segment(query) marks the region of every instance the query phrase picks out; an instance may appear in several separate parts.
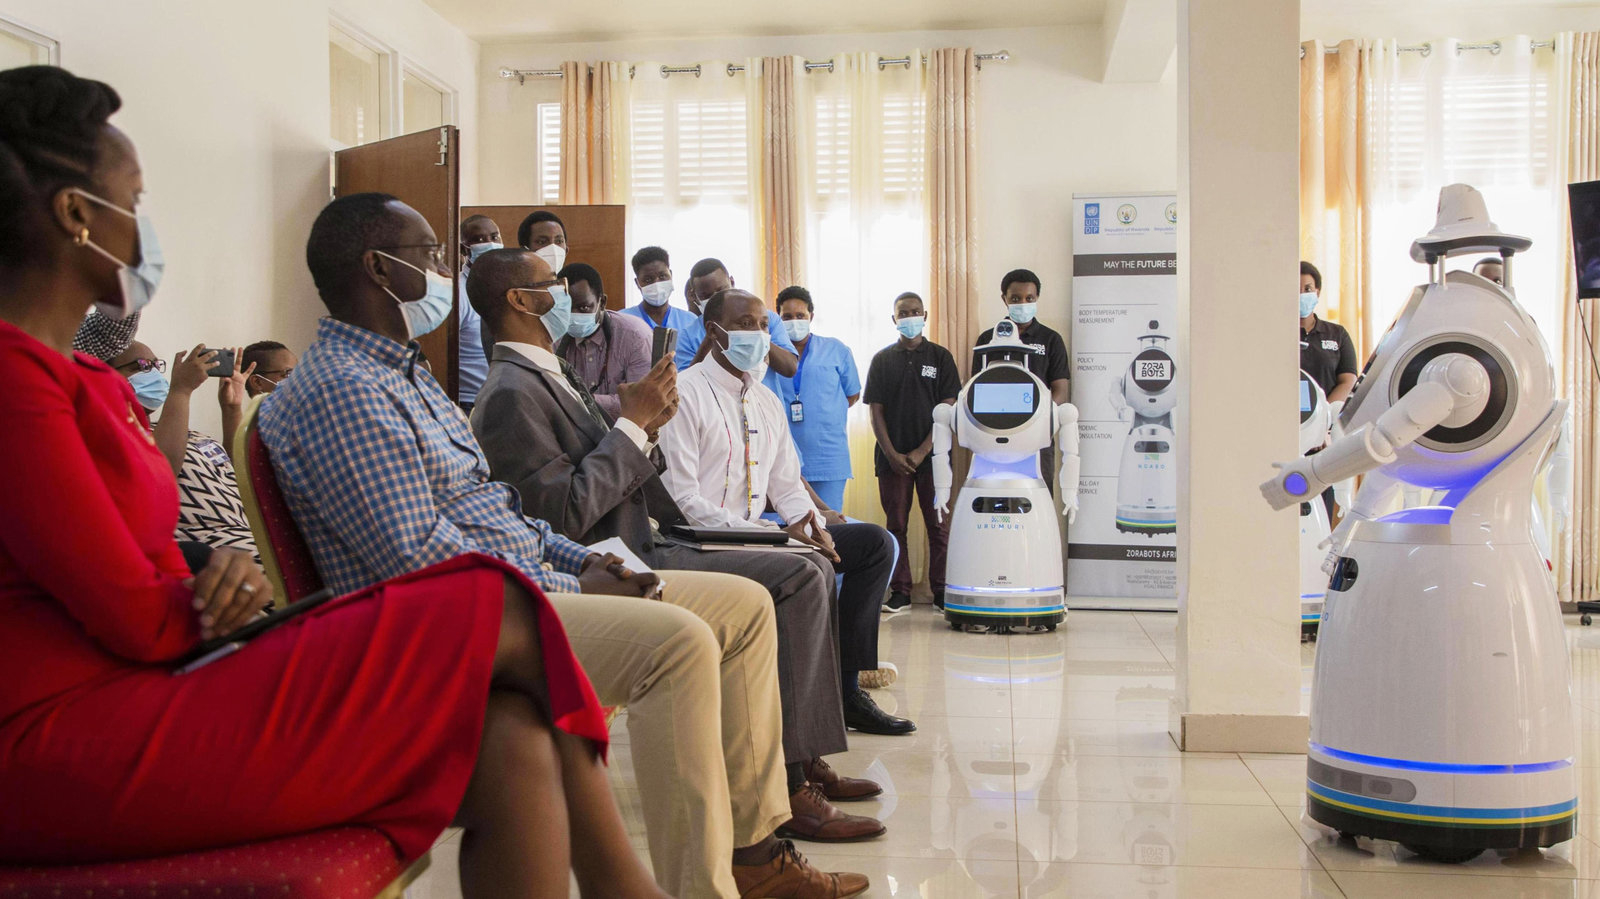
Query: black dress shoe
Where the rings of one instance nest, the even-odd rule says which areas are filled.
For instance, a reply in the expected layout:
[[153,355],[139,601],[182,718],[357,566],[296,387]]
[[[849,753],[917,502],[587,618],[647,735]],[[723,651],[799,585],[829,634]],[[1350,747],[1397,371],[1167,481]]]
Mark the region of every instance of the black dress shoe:
[[852,694],[846,696],[843,701],[844,720],[848,728],[864,733],[883,735],[906,735],[916,730],[916,725],[910,720],[889,715],[880,708],[866,691],[859,689]]

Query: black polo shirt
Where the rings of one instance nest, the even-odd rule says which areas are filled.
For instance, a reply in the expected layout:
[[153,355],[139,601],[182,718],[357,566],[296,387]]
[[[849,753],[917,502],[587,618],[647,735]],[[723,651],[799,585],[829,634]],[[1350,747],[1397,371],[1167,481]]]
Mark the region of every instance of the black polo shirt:
[[[932,412],[938,404],[957,399],[961,388],[959,373],[952,353],[924,337],[916,347],[906,349],[899,340],[875,354],[869,368],[863,396],[866,403],[882,405],[885,424],[891,443],[897,452],[905,453],[914,450],[927,440],[932,430]],[[881,476],[892,472],[879,446],[874,446],[875,472]]]
[[1327,393],[1331,392],[1337,384],[1339,375],[1347,373],[1355,376],[1359,372],[1356,349],[1353,341],[1345,328],[1338,324],[1317,317],[1310,331],[1300,330],[1300,367]]
[[[1019,329],[1020,341],[1033,349],[1027,358],[1029,370],[1044,382],[1048,389],[1054,380],[1069,380],[1071,376],[1071,366],[1064,340],[1059,333],[1035,319],[1024,329]],[[977,348],[987,343],[993,338],[993,328],[983,332],[977,340],[972,357],[972,372],[978,372],[980,363]]]

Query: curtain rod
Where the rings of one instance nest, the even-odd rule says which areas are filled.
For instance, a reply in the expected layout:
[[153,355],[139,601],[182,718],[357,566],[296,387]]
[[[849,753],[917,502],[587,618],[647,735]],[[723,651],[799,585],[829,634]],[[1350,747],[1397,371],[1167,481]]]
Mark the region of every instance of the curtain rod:
[[[501,68],[497,74],[504,79],[516,79],[519,85],[525,84],[526,78],[564,78],[562,69],[523,69]],[[662,78],[677,74],[691,74],[698,78],[702,73],[702,64],[682,66],[659,66]],[[1011,57],[1009,51],[1001,50],[996,52],[976,54],[977,68],[981,69],[984,61],[1008,61]],[[879,58],[878,63],[880,70],[889,66],[911,66],[910,55],[898,58]],[[805,71],[821,70],[833,71],[835,62],[831,59],[823,62],[804,61]],[[746,70],[744,65],[729,63],[724,70],[730,77]],[[636,66],[629,65],[629,78],[636,76]],[[927,57],[923,54],[921,61],[926,63]]]
[[[1496,40],[1491,42],[1461,43],[1456,45],[1457,53],[1463,50],[1487,50],[1494,55],[1498,55],[1503,49],[1502,41]],[[1431,55],[1433,48],[1432,41],[1417,45],[1397,47],[1397,52],[1406,53],[1418,53],[1425,58]],[[1556,41],[1552,39],[1543,41],[1535,40],[1530,41],[1530,49],[1534,51],[1554,47]],[[1336,55],[1340,52],[1337,45],[1331,45],[1324,49],[1325,55]],[[1301,46],[1299,55],[1302,60],[1305,56],[1305,47]]]

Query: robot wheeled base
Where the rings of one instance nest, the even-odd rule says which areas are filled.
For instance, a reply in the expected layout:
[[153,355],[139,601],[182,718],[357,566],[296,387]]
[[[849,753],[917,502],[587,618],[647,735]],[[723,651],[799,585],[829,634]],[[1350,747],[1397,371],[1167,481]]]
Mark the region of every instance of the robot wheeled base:
[[1001,634],[1010,634],[1019,631],[1042,633],[1055,631],[1066,617],[1064,611],[1037,615],[1008,615],[1000,618],[954,612],[946,609],[945,618],[952,630],[973,633],[989,632]]
[[1408,850],[1425,859],[1451,864],[1468,862],[1489,848],[1500,851],[1531,850],[1547,848],[1572,839],[1574,835],[1573,819],[1545,825],[1526,825],[1510,828],[1465,828],[1458,826],[1435,826],[1375,820],[1334,807],[1308,795],[1307,813],[1312,819],[1338,831],[1341,837],[1352,838],[1360,836],[1397,842]]

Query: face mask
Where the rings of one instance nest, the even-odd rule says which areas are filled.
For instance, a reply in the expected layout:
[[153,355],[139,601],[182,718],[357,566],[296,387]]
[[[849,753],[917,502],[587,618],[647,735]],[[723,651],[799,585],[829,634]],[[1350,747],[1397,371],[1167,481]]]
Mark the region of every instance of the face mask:
[[667,304],[673,292],[673,284],[669,281],[658,281],[644,286],[641,290],[642,297],[647,304],[657,307]]
[[476,261],[485,253],[503,248],[502,243],[492,242],[482,242],[468,246],[468,250],[469,264]]
[[793,319],[784,321],[784,326],[791,340],[797,342],[807,339],[809,337],[811,324],[810,320]]
[[896,320],[896,329],[900,334],[908,339],[915,339],[923,333],[926,321],[925,316],[914,316]]
[[1314,292],[1302,292],[1299,296],[1299,309],[1300,317],[1304,318],[1312,314],[1316,307],[1320,296]]
[[384,256],[423,274],[427,283],[423,297],[409,301],[402,301],[388,287],[383,288],[400,306],[408,330],[408,340],[418,338],[438,328],[449,316],[453,303],[453,284],[449,279],[432,270],[425,270],[382,251],[375,251]]
[[1032,321],[1036,316],[1037,302],[1032,303],[1021,303],[1008,306],[1008,317],[1017,324],[1026,324]]
[[725,358],[738,370],[748,373],[753,373],[765,363],[769,352],[770,335],[765,331],[736,331],[730,332],[724,331],[728,338],[728,345],[723,351]]
[[552,243],[538,249],[534,254],[548,263],[552,272],[559,272],[564,265],[568,250],[563,246]]
[[580,340],[585,339],[594,333],[599,328],[598,313],[571,313],[570,322],[567,333],[574,338]]
[[553,306],[542,315],[530,312],[523,312],[540,319],[550,336],[552,344],[557,343],[568,334],[572,322],[571,299],[566,287],[561,285],[553,285],[548,288],[525,289],[530,292],[548,291],[554,300]]
[[161,279],[164,268],[164,261],[152,222],[147,215],[129,211],[85,191],[77,190],[79,194],[105,207],[135,219],[137,231],[140,262],[137,267],[131,267],[91,241],[86,241],[86,245],[119,266],[119,297],[114,300],[96,301],[96,308],[103,314],[114,319],[121,320],[147,307]]
[[159,408],[166,402],[169,390],[169,382],[163,373],[153,369],[135,373],[128,379],[142,407],[149,412]]

